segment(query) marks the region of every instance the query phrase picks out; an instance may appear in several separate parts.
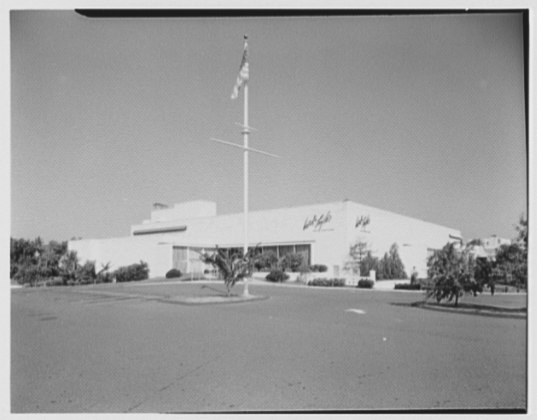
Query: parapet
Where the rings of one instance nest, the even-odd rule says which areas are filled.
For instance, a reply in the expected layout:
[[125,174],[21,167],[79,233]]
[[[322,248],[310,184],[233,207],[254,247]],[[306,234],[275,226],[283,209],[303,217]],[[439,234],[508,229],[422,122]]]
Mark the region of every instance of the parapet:
[[157,222],[165,222],[177,220],[206,217],[216,217],[216,203],[211,201],[198,200],[196,201],[190,201],[182,203],[177,203],[171,208],[159,208],[152,210],[150,223]]

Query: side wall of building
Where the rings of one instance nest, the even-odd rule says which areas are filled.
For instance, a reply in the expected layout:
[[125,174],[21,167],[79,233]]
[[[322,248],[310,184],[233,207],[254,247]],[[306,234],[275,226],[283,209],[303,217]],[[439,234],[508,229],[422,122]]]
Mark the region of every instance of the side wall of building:
[[172,250],[170,245],[166,244],[160,244],[152,238],[121,237],[121,238],[75,240],[67,242],[69,250],[76,250],[81,262],[90,261],[95,261],[97,271],[105,264],[110,263],[110,271],[114,270],[119,267],[129,265],[143,261],[148,264],[150,277],[163,276],[171,268],[172,262]]
[[425,277],[427,270],[426,262],[429,254],[434,249],[441,249],[446,243],[454,241],[450,236],[461,237],[460,231],[455,229],[431,223],[390,212],[351,202],[348,202],[348,234],[349,246],[358,241],[366,242],[373,255],[379,258],[383,257],[384,253],[388,252],[392,244],[397,243],[399,254],[405,266],[405,270],[409,277],[414,267],[420,277]]

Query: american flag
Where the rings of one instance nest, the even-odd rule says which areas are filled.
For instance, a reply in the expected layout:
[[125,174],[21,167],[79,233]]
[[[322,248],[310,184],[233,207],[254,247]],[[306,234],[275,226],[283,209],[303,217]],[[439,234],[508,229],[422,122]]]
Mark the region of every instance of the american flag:
[[248,54],[248,50],[247,37],[245,36],[244,46],[244,50],[240,67],[239,75],[238,75],[233,91],[231,95],[231,99],[237,99],[241,86],[249,79],[249,71]]

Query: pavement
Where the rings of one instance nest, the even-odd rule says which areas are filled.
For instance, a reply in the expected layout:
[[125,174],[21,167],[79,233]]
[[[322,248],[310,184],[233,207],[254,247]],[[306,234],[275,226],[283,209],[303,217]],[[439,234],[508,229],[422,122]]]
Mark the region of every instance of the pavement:
[[[250,283],[250,294],[265,298],[238,304],[203,305],[181,304],[180,299],[221,297],[225,290],[224,284],[215,282],[179,282],[139,283],[29,289],[12,289],[11,294],[11,408],[13,413],[218,413],[321,411],[330,410],[358,412],[376,410],[524,410],[527,402],[527,319],[474,316],[427,310],[411,305],[422,298],[417,293],[380,292],[354,288],[326,288]],[[502,306],[521,307],[526,303],[523,296],[494,296]],[[485,305],[488,297],[476,302],[470,297],[460,301]],[[243,287],[237,284],[232,292],[240,296]]]

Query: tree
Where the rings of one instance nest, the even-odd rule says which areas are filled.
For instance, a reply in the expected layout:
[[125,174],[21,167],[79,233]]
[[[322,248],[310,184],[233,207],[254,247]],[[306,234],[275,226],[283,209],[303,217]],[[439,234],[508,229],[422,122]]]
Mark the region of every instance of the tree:
[[63,279],[64,284],[73,283],[76,281],[76,277],[79,266],[79,262],[77,252],[72,250],[65,253],[60,260],[59,264],[60,268],[60,273]]
[[101,269],[96,273],[95,282],[100,282],[98,283],[105,282],[110,282],[112,281],[112,277],[110,272],[109,271],[109,267],[110,269],[111,262],[107,262],[106,264],[101,264]]
[[516,231],[517,229],[518,235],[517,240],[527,252],[528,246],[528,221],[527,217],[526,220],[523,215],[521,215],[519,220],[519,224],[515,226]]
[[395,243],[390,246],[389,252],[384,254],[383,258],[379,261],[378,266],[378,279],[406,279],[407,275],[404,268],[404,265],[398,253],[398,247],[396,243]]
[[521,216],[518,224],[514,226],[517,232],[517,236],[510,245],[505,244],[500,246],[496,253],[495,260],[492,270],[492,276],[493,280],[500,280],[508,284],[512,284],[518,288],[527,286],[528,269],[527,265],[528,253],[528,219]]
[[95,283],[97,278],[95,268],[95,261],[86,261],[83,265],[79,265],[76,271],[75,276],[77,283],[84,284]]
[[10,243],[10,257],[11,263],[10,272],[10,276],[20,284],[29,284],[32,286],[36,286],[46,273],[43,272],[43,268],[41,264],[41,256],[44,250],[43,242],[39,236],[35,240],[17,239],[11,238]]
[[481,285],[481,287],[488,285],[491,291],[491,295],[494,295],[495,285],[494,264],[487,258],[481,257],[477,257],[475,261],[474,277],[477,283]]
[[368,250],[366,256],[361,260],[360,267],[360,272],[363,273],[368,273],[372,270],[378,271],[379,262],[378,258],[373,256],[370,250]]
[[469,252],[468,248],[458,249],[456,243],[448,243],[440,250],[435,251],[432,256],[428,258],[428,276],[433,282],[433,288],[427,293],[427,298],[434,296],[438,302],[445,299],[450,302],[455,299],[454,305],[458,307],[458,299],[465,293],[471,292],[475,295],[482,290],[482,286],[476,280],[474,275],[475,269],[475,261]]
[[67,242],[62,242],[50,241],[49,244],[45,245],[41,254],[39,258],[39,265],[41,269],[41,272],[44,277],[52,277],[59,276],[60,272],[59,263],[62,257],[67,251]]
[[[213,254],[203,253],[200,254],[200,259],[205,263],[213,265],[217,269],[224,279],[227,291],[227,296],[230,296],[230,291],[237,281],[239,281],[250,276],[253,270],[254,260],[254,256],[257,252],[257,247],[254,249],[249,249],[245,256],[242,256],[242,253],[234,253],[230,255],[216,246],[216,250]],[[244,295],[248,294],[247,290],[245,287]]]
[[[40,255],[43,253],[43,243],[40,237],[38,237],[34,240],[18,239],[10,238],[10,278],[17,280],[20,284],[31,283],[36,280],[38,272],[37,267]],[[31,279],[26,276],[31,273]],[[22,272],[18,275],[16,274]]]
[[513,284],[518,288],[527,286],[527,252],[521,243],[513,243],[509,245],[501,245],[496,254],[496,258],[495,265],[496,267],[495,274],[508,284]]
[[345,265],[345,269],[351,271],[353,274],[360,275],[361,265],[362,261],[367,255],[369,251],[367,242],[363,241],[359,241],[350,246],[349,253],[349,258]]

